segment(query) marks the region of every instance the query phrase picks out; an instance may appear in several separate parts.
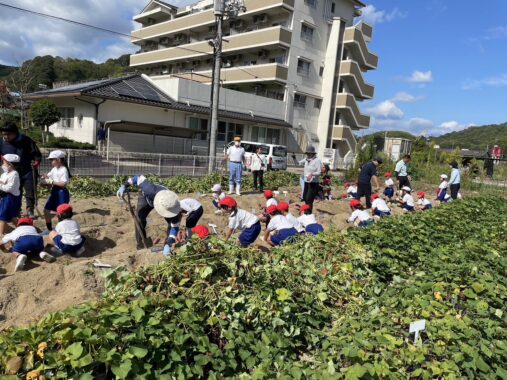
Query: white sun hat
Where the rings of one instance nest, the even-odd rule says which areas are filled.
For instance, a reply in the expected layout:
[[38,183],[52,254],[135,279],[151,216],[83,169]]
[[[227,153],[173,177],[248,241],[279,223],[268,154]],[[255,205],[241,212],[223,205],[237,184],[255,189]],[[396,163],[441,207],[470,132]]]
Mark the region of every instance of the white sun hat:
[[406,186],[404,186],[403,185],[402,190],[409,192],[411,192],[412,191],[410,187]]
[[441,173],[440,178],[445,179],[449,178],[448,177],[446,174],[442,174]]
[[60,159],[65,158],[65,152],[64,152],[60,150],[54,150],[56,151],[51,151],[49,155],[48,159]]
[[10,163],[19,163],[20,161],[20,157],[16,154],[6,154],[1,157],[6,161]]
[[220,184],[216,184],[212,187],[211,191],[214,192],[221,192],[222,190],[222,188]]
[[171,218],[179,214],[181,210],[180,203],[177,194],[169,190],[162,190],[156,194],[154,201],[154,208],[158,214],[165,218]]

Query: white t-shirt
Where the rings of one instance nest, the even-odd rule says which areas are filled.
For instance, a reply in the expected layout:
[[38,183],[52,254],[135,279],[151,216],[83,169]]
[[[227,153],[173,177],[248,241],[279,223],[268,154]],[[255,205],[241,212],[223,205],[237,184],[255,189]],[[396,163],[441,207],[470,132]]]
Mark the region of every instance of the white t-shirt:
[[448,182],[444,180],[445,181],[442,181],[439,185],[439,189],[447,189],[448,187]]
[[294,227],[288,220],[285,216],[281,215],[276,215],[271,218],[271,219],[267,227],[267,230],[272,231],[279,231],[281,230],[294,228]]
[[77,245],[81,243],[82,237],[80,231],[80,225],[75,220],[69,219],[61,221],[56,225],[55,230],[61,237],[61,242],[68,245]]
[[385,180],[385,185],[386,187],[390,187],[394,186],[394,182],[392,178],[387,178],[389,179]]
[[350,185],[347,189],[347,194],[356,193],[357,193],[357,186],[355,185]]
[[242,164],[245,153],[245,151],[243,147],[237,147],[234,145],[230,147],[229,147],[227,151],[227,153],[230,162],[238,162]]
[[30,235],[39,235],[39,234],[35,228],[36,227],[30,226],[22,226],[18,227],[10,233],[5,235],[2,239],[2,243],[5,244],[9,242],[16,242],[20,237]]
[[13,170],[13,171],[7,173],[3,173],[0,177],[0,190],[5,191],[3,192],[9,193],[15,196],[20,196],[20,182],[19,175],[17,171]]
[[407,194],[404,195],[402,199],[403,203],[407,205],[408,206],[414,207],[415,205],[414,200],[412,196],[413,195]]
[[363,210],[356,210],[354,211],[353,211],[349,219],[348,218],[348,222],[353,223],[354,223],[357,218],[359,218],[360,222],[367,221],[371,219],[370,215],[367,211]]
[[[257,155],[255,152],[251,157],[251,163],[250,167],[251,171],[255,171],[264,170],[266,169],[266,159],[264,155],[262,154]],[[262,167],[262,164],[264,164],[264,167]]]
[[286,218],[298,232],[303,232],[304,230],[304,228],[297,218],[295,218],[290,212],[285,216]]
[[62,166],[58,168],[55,167],[54,166],[48,174],[48,178],[58,183],[63,183],[67,184],[69,180],[69,173],[66,167]]
[[422,198],[418,200],[417,204],[424,207],[428,205],[431,205],[431,203],[428,199],[424,198]]
[[187,198],[180,201],[180,208],[186,213],[190,213],[197,210],[202,206],[200,202],[192,198]]
[[391,211],[387,204],[383,199],[379,198],[376,198],[372,203],[372,209],[376,209],[380,211],[381,212],[389,212]]
[[226,197],[226,193],[222,192],[220,193],[213,193],[213,195],[214,199],[219,200],[219,201],[224,199]]
[[229,217],[229,223],[228,228],[236,230],[242,230],[251,227],[259,221],[256,215],[253,214],[241,209],[237,209],[235,213]]
[[278,201],[274,198],[271,198],[266,201],[266,208],[270,207],[271,206],[276,206],[278,205]]
[[317,221],[314,214],[304,214],[297,218],[297,219],[302,226],[306,228],[307,226],[318,223],[317,222]]

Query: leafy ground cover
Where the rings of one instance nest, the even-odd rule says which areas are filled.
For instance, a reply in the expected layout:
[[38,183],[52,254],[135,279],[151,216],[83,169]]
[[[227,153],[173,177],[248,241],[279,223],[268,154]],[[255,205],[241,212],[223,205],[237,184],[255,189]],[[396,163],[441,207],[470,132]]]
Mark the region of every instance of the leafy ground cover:
[[[312,378],[319,379],[400,378],[506,378],[507,346],[507,241],[507,202],[492,196],[451,203],[429,212],[385,220],[372,227],[343,234],[333,229],[315,238],[305,238],[265,254],[253,249],[239,249],[235,245],[212,239],[209,244],[195,240],[163,264],[132,273],[119,269],[109,273],[107,290],[102,300],[50,315],[31,327],[8,330],[0,336],[0,372],[24,375],[35,368],[49,378],[91,379],[96,378],[176,379],[191,378]],[[427,319],[427,329],[415,344],[408,330],[409,322]]]

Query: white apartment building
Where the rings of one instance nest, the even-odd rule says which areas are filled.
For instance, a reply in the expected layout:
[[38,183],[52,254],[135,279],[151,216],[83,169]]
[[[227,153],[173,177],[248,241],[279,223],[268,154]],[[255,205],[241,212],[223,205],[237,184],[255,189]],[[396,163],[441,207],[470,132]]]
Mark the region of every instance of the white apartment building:
[[[326,149],[333,148],[336,159],[347,159],[355,154],[356,144],[353,132],[369,127],[370,118],[362,113],[358,102],[373,97],[374,87],[366,82],[363,74],[377,67],[378,57],[369,50],[368,45],[372,36],[372,28],[363,22],[353,23],[364,4],[357,0],[245,0],[246,10],[233,19],[224,21],[223,64],[221,75],[222,87],[273,100],[274,104],[281,104],[280,117],[293,128],[284,128],[274,136],[270,129],[246,125],[250,138],[263,142],[271,133],[270,142],[286,143],[290,152],[301,152],[309,144],[315,145],[321,157]],[[213,49],[208,40],[214,39],[216,31],[213,0],[204,0],[192,5],[178,8],[163,1],[152,0],[135,19],[142,26],[132,32],[132,42],[139,46],[139,51],[131,56],[131,68],[143,70],[162,91],[171,92],[171,98],[178,99],[178,94],[166,87],[172,77],[201,82],[203,90],[211,84],[213,57]],[[248,105],[236,105],[247,110]]]

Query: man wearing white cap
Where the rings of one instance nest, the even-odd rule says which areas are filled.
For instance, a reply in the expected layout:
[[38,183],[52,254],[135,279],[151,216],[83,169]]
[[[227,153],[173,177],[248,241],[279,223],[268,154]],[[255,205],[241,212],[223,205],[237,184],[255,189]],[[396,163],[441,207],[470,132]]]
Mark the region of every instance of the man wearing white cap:
[[16,167],[20,161],[20,157],[15,154],[5,154],[2,158],[2,173],[0,177],[0,236],[4,235],[6,223],[18,217],[21,208],[20,179]]
[[36,187],[37,185],[38,171],[42,157],[39,149],[34,141],[27,136],[20,133],[15,123],[9,122],[4,125],[1,129],[3,138],[0,141],[0,155],[15,154],[19,156],[20,160],[17,169],[20,179],[20,188],[21,196],[25,192],[27,212],[30,217],[34,217]]

